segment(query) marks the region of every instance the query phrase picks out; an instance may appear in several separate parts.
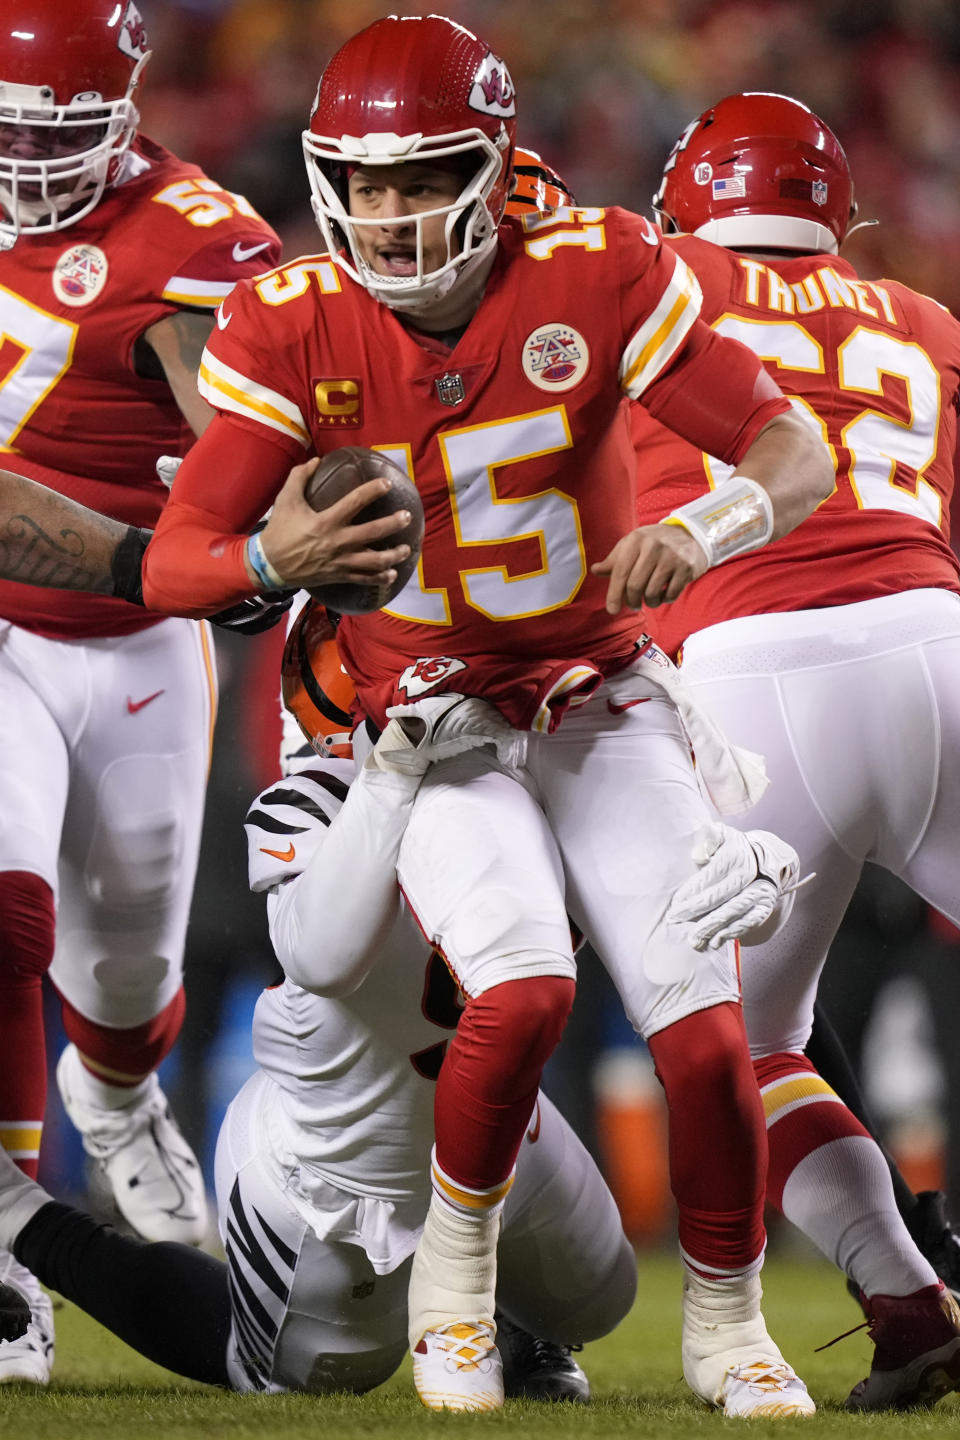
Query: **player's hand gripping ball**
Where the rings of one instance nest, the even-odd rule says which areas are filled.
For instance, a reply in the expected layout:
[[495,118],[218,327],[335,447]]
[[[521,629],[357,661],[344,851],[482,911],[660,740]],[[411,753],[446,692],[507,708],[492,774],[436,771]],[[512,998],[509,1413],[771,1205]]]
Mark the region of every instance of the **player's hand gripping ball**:
[[396,566],[396,579],[390,586],[358,582],[331,583],[311,590],[312,596],[328,609],[342,614],[366,614],[382,608],[401,591],[415,570],[420,556],[424,532],[424,511],[417,489],[402,469],[384,454],[368,448],[349,446],[339,448],[326,455],[308,481],[305,493],[306,502],[316,511],[327,508],[369,480],[382,476],[390,480],[390,489],[356,515],[352,523],[360,525],[406,510],[410,512],[410,523],[375,544],[375,549],[389,549],[404,543],[410,545],[410,556]]

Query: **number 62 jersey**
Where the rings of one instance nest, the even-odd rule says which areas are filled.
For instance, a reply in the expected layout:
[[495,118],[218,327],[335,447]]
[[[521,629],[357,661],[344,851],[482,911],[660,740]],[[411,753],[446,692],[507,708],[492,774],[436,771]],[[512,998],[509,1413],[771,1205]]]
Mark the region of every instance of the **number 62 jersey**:
[[[589,572],[634,525],[634,463],[625,397],[639,398],[695,438],[709,435],[734,464],[763,424],[786,407],[782,395],[741,347],[715,343],[698,320],[700,294],[689,270],[645,220],[622,210],[565,210],[502,225],[496,259],[479,307],[452,351],[404,325],[324,255],[305,259],[238,288],[222,308],[200,370],[200,392],[233,423],[279,442],[291,461],[348,444],[379,448],[406,469],[421,492],[427,535],[417,573],[389,607],[372,615],[344,617],[337,641],[366,711],[380,718],[386,705],[441,683],[488,696],[519,726],[530,726],[546,686],[575,687],[581,678],[624,661],[640,629],[633,614],[606,615],[606,582]],[[238,497],[233,514],[223,492],[201,498],[188,481],[177,492],[237,530],[264,497]],[[689,410],[678,401],[692,389],[688,354],[701,330],[709,351],[697,350],[699,378],[717,383],[717,405]],[[412,687],[395,694],[398,678],[417,665]],[[747,370],[730,380],[729,351]]]
[[[831,255],[799,256],[767,263],[686,235],[671,240],[702,283],[704,320],[719,332],[753,348],[801,413],[808,417],[830,447],[836,471],[836,490],[800,526],[768,547],[709,571],[673,603],[651,613],[649,622],[663,648],[674,654],[687,636],[707,626],[747,615],[844,605],[898,592],[929,587],[959,591],[958,561],[949,544],[960,391],[960,325],[941,305],[892,280],[863,281],[848,262]],[[644,524],[715,486],[728,472],[723,464],[668,432],[638,406],[632,414],[639,487],[637,522]]]

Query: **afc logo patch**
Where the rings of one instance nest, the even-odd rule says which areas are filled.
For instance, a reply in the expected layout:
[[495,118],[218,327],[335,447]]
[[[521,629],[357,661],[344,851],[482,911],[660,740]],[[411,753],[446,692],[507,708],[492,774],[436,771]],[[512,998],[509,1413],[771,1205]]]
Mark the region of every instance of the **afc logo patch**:
[[102,292],[107,277],[108,265],[106,254],[96,245],[77,245],[63,252],[55,264],[52,273],[52,286],[59,300],[66,305],[76,307],[89,304]]
[[583,336],[571,326],[558,323],[549,323],[534,330],[525,340],[522,350],[522,367],[527,378],[537,387],[548,392],[560,392],[569,390],[584,378],[589,368],[589,348]]
[[466,663],[456,657],[423,657],[409,665],[402,673],[397,683],[397,691],[403,693],[410,699],[414,699],[422,695],[454,674],[466,669]]
[[329,429],[360,428],[363,423],[363,408],[361,383],[359,379],[347,378],[313,381],[318,421],[321,427]]

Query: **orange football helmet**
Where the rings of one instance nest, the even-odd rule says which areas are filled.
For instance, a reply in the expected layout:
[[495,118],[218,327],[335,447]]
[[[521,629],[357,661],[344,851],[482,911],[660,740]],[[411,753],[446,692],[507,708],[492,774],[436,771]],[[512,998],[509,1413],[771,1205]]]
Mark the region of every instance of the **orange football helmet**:
[[352,711],[356,696],[354,684],[343,668],[335,640],[335,630],[323,606],[311,600],[302,609],[288,635],[283,654],[281,670],[282,702],[297,721],[305,737],[320,756],[352,759]]
[[517,147],[514,152],[513,179],[505,213],[513,216],[540,213],[568,206],[575,206],[577,202],[560,176],[536,152]]

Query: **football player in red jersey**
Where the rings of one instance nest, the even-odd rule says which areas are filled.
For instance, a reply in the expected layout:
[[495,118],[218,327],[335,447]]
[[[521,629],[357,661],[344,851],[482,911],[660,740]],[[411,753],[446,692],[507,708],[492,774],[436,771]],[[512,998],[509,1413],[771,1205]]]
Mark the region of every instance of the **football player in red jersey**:
[[829,456],[745,348],[709,334],[689,272],[646,220],[619,210],[567,209],[500,223],[510,186],[516,95],[504,63],[463,27],[437,16],[383,19],[348,41],[325,69],[304,143],[316,214],[329,252],[297,261],[233,291],[201,364],[200,391],[221,412],[184,462],[144,563],[147,604],[198,615],[246,593],[247,525],[267,508],[292,459],[349,442],[383,448],[415,477],[427,511],[426,541],[417,574],[385,611],[342,619],[337,640],[368,717],[381,726],[393,705],[453,693],[487,697],[516,728],[497,756],[478,752],[442,762],[417,795],[397,866],[405,895],[468,998],[437,1083],[433,1200],[413,1267],[408,1309],[417,1388],[427,1406],[470,1408],[499,1403],[475,1356],[494,1349],[493,1300],[498,1222],[544,1062],[557,1042],[572,1000],[575,971],[566,909],[614,974],[633,1024],[649,1041],[670,1103],[672,1175],[685,1260],[684,1371],[694,1391],[732,1415],[810,1413],[813,1402],[768,1335],[759,1307],[765,1148],[762,1113],[742,1030],[734,943],[700,955],[663,923],[674,889],[693,873],[710,813],[698,787],[674,696],[696,733],[699,770],[727,808],[745,803],[751,783],[738,758],[676,691],[673,669],[639,637],[631,606],[666,584],[679,592],[707,563],[689,533],[676,524],[635,528],[628,396],[740,467],[726,494],[738,527],[716,535],[719,554],[781,535],[830,491]]
[[[751,346],[833,452],[836,477],[832,496],[775,547],[712,568],[674,603],[647,612],[647,622],[670,653],[682,649],[682,674],[721,725],[766,757],[773,783],[749,818],[793,841],[813,881],[799,891],[791,925],[744,957],[743,986],[747,1032],[764,1099],[770,1146],[768,1197],[858,1284],[877,1348],[872,1370],[847,1401],[852,1410],[924,1404],[960,1384],[960,1312],[912,1241],[897,1212],[887,1167],[875,1143],[804,1056],[820,972],[865,860],[887,867],[954,922],[960,922],[956,867],[960,780],[960,573],[948,536],[960,389],[960,325],[942,306],[894,281],[864,281],[837,252],[856,215],[850,171],[838,140],[818,117],[789,96],[746,94],[726,97],[687,127],[668,159],[655,205],[665,232],[701,281],[704,316],[715,330]],[[723,486],[726,466],[676,439],[637,406],[632,417],[639,462],[641,523]]]
[[[106,593],[80,593],[75,572],[63,589],[0,580],[0,693],[7,718],[0,770],[0,951],[5,997],[0,1028],[0,1141],[30,1175],[36,1172],[47,1086],[40,984],[47,971],[60,991],[68,1039],[60,1071],[65,1104],[129,1222],[148,1236],[200,1242],[208,1230],[204,1184],[197,1162],[168,1114],[154,1071],[178,1034],[183,1008],[181,960],[199,839],[215,697],[214,671],[205,627],[153,616]],[[15,0],[5,8],[0,47],[0,441],[4,468],[135,529],[153,526],[168,493],[154,471],[159,456],[182,453],[213,416],[196,392],[195,371],[216,307],[236,281],[277,263],[278,239],[246,202],[137,132],[136,92],[148,55],[142,18],[128,0]],[[48,1305],[36,1290],[37,1324],[25,1343],[0,1347],[0,1378],[46,1382],[53,1348]]]

